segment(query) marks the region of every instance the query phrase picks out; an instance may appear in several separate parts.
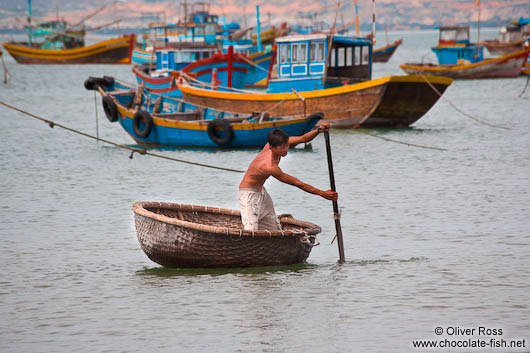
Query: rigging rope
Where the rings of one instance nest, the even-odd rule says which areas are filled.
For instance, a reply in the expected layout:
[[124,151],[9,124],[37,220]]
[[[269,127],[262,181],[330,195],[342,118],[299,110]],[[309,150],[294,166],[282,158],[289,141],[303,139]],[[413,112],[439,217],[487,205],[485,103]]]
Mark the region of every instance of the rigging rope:
[[510,130],[512,129],[507,127],[496,125],[491,124],[474,117],[464,112],[456,106],[438,91],[435,86],[431,84],[425,76],[421,73],[419,73],[419,74],[438,95],[457,111],[460,113],[464,116],[469,118],[481,124],[495,128],[506,129],[506,130]]
[[99,138],[75,129],[59,124],[47,119],[38,116],[6,103],[0,100],[0,104],[6,107],[24,114],[35,119],[42,121],[46,123],[52,128],[57,126],[61,128],[84,136],[90,138],[124,149],[131,151],[129,158],[133,159],[133,155],[135,152],[143,155],[147,155],[160,158],[178,162],[193,165],[215,169],[239,173],[244,173],[245,171],[229,168],[220,167],[201,163],[184,160],[166,156],[149,152],[144,148],[142,149],[138,148],[134,148],[107,140]]

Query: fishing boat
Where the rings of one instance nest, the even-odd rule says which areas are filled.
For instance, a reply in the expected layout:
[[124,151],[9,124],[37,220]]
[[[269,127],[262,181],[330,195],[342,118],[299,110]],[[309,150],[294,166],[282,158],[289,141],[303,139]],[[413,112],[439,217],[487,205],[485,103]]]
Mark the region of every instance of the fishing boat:
[[519,20],[511,22],[511,23],[501,28],[498,39],[482,41],[482,43],[491,54],[496,54],[505,55],[523,49],[524,43],[530,36],[530,18],[521,18]]
[[439,64],[427,63],[406,63],[399,66],[408,74],[417,75],[428,75],[449,77],[457,79],[498,78],[516,77],[520,74],[521,68],[527,59],[530,49],[521,50],[500,57],[483,59],[483,46],[470,43],[469,38],[469,26],[449,26],[440,28],[439,44],[431,49],[436,53]]
[[516,77],[521,73],[521,69],[526,61],[530,52],[529,48],[499,57],[486,59],[476,63],[459,64],[449,65],[439,65],[427,63],[407,63],[400,66],[406,73],[416,75],[422,74],[427,75],[450,77],[456,79],[471,79],[494,78],[505,78]]
[[383,47],[379,48],[373,50],[373,62],[388,62],[398,47],[402,44],[403,40],[404,39],[400,39]]
[[134,35],[129,35],[118,38],[103,41],[90,45],[76,48],[59,50],[51,49],[41,49],[23,42],[14,42],[2,43],[3,47],[20,64],[126,64],[130,63],[130,57],[134,41]]
[[[442,94],[451,83],[453,79],[428,76],[391,76],[372,80],[372,43],[368,38],[330,37],[325,34],[308,34],[282,37],[276,40],[279,48],[277,71],[277,78],[271,79],[267,91],[262,93],[214,90],[198,86],[190,82],[177,82],[185,101],[190,103],[232,113],[246,114],[258,111],[265,111],[274,116],[303,116],[315,112],[323,112],[327,120],[331,121],[333,127],[403,127],[411,125],[425,114],[441,96],[432,89],[431,85]],[[369,53],[367,62],[362,59],[364,51]],[[329,52],[329,61],[327,61],[328,43],[332,43]]]
[[135,36],[133,34],[113,39],[98,42],[91,45],[85,45],[85,27],[76,30],[76,27],[83,24],[86,18],[94,15],[94,13],[87,16],[77,24],[71,25],[61,19],[43,22],[36,25],[31,25],[31,1],[28,1],[28,41],[24,42],[11,41],[2,44],[6,51],[20,64],[125,64],[130,63],[132,50]]
[[135,202],[132,206],[137,237],[142,249],[149,259],[163,266],[173,268],[253,267],[264,266],[277,266],[297,264],[305,262],[314,246],[319,244],[317,234],[322,231],[319,226],[287,216],[280,217],[282,230],[274,231],[263,230],[251,231],[244,230],[241,221],[240,211],[213,207],[159,202]]
[[212,147],[236,148],[247,147],[263,147],[267,142],[268,133],[272,130],[278,128],[283,130],[290,136],[298,136],[310,131],[323,116],[319,114],[314,114],[308,117],[288,118],[290,117],[274,118],[268,114],[255,112],[251,114],[240,115],[221,111],[202,106],[192,105],[180,99],[160,95],[154,96],[140,87],[133,87],[118,82],[111,77],[96,78],[92,76],[85,81],[85,88],[92,90],[98,90],[102,97],[102,103],[105,114],[110,122],[118,122],[127,133],[140,145],[157,146]]
[[172,55],[176,55],[176,51],[170,50],[157,52],[157,70],[149,70],[149,65],[135,66],[131,69],[136,77],[138,84],[155,94],[162,94],[174,97],[182,97],[176,83],[177,78],[183,73],[197,81],[216,84],[218,87],[239,88],[262,85],[267,85],[270,78],[276,52],[276,48],[274,45],[273,50],[255,54],[248,57],[245,54],[234,52],[233,47],[229,47],[227,53],[218,52],[209,57],[190,63],[177,72],[176,65],[163,62],[162,58],[173,63]]

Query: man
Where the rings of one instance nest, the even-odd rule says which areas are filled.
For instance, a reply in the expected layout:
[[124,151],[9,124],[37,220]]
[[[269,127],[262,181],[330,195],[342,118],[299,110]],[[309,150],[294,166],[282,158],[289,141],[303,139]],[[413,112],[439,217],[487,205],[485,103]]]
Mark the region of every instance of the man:
[[301,136],[289,137],[284,131],[277,129],[270,132],[268,136],[268,142],[260,153],[253,160],[247,170],[239,186],[238,199],[240,204],[241,216],[243,224],[245,230],[256,230],[260,229],[275,230],[281,229],[280,222],[276,215],[271,197],[269,195],[263,186],[268,177],[272,176],[285,183],[298,187],[307,192],[318,195],[329,200],[338,200],[338,194],[331,190],[324,191],[307,184],[292,176],[283,172],[279,167],[280,158],[287,155],[289,148],[300,143],[305,143],[311,141],[321,132],[328,131],[330,127],[329,123],[323,122],[318,129],[313,130]]

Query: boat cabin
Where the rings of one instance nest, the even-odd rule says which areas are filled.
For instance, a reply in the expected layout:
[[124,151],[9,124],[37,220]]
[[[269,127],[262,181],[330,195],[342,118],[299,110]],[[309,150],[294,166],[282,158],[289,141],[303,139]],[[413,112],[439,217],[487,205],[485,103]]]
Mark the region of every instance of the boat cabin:
[[277,69],[277,77],[271,80],[267,92],[272,93],[299,91],[308,91],[334,87],[370,80],[372,75],[372,42],[367,38],[341,37],[333,36],[331,42],[331,48],[327,48],[331,38],[326,34],[309,34],[305,35],[295,35],[277,38],[276,42],[278,46]]
[[202,59],[209,58],[219,51],[218,46],[213,44],[184,42],[177,45],[173,45],[172,47],[161,48],[156,50],[156,70],[180,70],[191,63]]
[[439,42],[437,46],[432,48],[433,52],[437,55],[438,62],[442,65],[448,65],[479,62],[483,60],[483,46],[470,43],[470,31],[469,26],[443,26],[439,28]]

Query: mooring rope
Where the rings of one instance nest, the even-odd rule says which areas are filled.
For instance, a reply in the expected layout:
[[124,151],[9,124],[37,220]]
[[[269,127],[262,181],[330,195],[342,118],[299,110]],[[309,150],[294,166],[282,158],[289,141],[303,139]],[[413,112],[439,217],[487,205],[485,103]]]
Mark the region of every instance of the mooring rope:
[[99,138],[94,136],[72,128],[62,125],[28,112],[4,102],[0,100],[0,104],[6,107],[24,114],[35,119],[42,121],[46,123],[52,128],[56,126],[61,128],[84,136],[90,138],[124,149],[131,151],[129,158],[132,159],[134,153],[138,153],[142,155],[146,155],[178,162],[193,165],[209,168],[239,173],[243,173],[246,171],[229,168],[220,167],[201,163],[184,160],[166,156],[149,152],[144,147],[143,149],[130,147],[125,145],[116,143],[111,141]]
[[512,129],[507,127],[491,124],[474,117],[469,114],[466,113],[457,107],[448,99],[439,92],[434,85],[431,84],[425,76],[421,73],[419,73],[419,74],[438,95],[457,111],[466,117],[467,117],[479,123],[490,127],[503,129],[510,130]]
[[391,139],[387,138],[374,134],[356,129],[352,131],[359,133],[384,140],[390,142],[407,145],[408,146],[416,147],[420,148],[437,150],[442,151],[447,151],[447,149],[422,145],[415,144],[396,140]]

